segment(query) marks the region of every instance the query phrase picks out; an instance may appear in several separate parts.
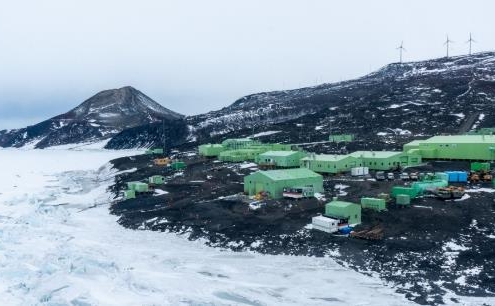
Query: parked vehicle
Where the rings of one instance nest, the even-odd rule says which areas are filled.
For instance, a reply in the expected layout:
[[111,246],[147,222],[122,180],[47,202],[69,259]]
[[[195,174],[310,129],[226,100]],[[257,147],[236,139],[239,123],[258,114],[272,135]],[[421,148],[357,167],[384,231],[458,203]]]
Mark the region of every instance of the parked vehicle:
[[390,172],[388,173],[387,174],[387,179],[390,180],[395,180],[395,178],[394,173]]
[[379,172],[376,172],[375,176],[376,180],[380,181],[385,180],[385,172],[381,171],[377,171]]
[[419,178],[419,174],[416,172],[412,172],[411,174],[410,172],[409,178],[412,180],[417,181]]
[[404,172],[400,174],[400,179],[405,180],[409,180],[409,174],[405,172]]

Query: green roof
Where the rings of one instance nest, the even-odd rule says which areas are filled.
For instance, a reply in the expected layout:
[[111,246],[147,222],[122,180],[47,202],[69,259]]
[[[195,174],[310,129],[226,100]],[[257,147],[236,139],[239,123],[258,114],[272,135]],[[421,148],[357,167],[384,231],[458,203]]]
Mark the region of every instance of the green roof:
[[403,153],[399,151],[357,151],[350,154],[348,155],[358,158],[389,158],[398,155]]
[[310,177],[315,178],[322,177],[321,175],[314,172],[308,169],[304,168],[295,168],[297,169],[277,170],[260,171],[256,173],[258,173],[267,177],[271,179],[272,180],[288,180],[295,179],[308,178]]
[[316,154],[300,159],[303,160],[309,160],[328,161],[340,161],[353,156],[347,155],[336,155],[320,154]]
[[286,157],[290,156],[294,154],[296,154],[300,151],[268,151],[259,155],[262,156],[271,156]]
[[327,203],[327,205],[330,204],[332,206],[342,208],[346,208],[350,206],[351,205],[360,205],[354,203],[342,201],[334,201]]
[[495,143],[495,135],[453,135],[451,136],[435,136],[425,140],[419,142],[421,143],[446,144],[447,143]]
[[202,144],[204,145],[200,145],[200,147],[209,147],[220,148],[224,146],[220,144],[219,144]]
[[235,139],[227,139],[223,141],[225,142],[251,142],[255,141],[249,138],[237,138]]
[[412,141],[404,145],[415,146],[419,146],[420,143],[424,141],[425,140],[416,140]]

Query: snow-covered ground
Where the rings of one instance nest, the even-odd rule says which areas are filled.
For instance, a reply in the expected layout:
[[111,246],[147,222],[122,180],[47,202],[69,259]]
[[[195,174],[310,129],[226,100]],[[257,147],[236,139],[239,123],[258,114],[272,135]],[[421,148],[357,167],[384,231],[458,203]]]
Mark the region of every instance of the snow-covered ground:
[[200,241],[192,242],[176,234],[129,230],[118,225],[116,217],[108,214],[109,196],[105,190],[112,182],[114,172],[106,162],[111,159],[134,152],[87,150],[24,150],[0,149],[0,159],[2,163],[0,199],[0,305],[407,305],[411,303],[377,279],[365,276],[337,265],[331,258],[283,256],[269,256],[246,252],[240,253],[207,247]]

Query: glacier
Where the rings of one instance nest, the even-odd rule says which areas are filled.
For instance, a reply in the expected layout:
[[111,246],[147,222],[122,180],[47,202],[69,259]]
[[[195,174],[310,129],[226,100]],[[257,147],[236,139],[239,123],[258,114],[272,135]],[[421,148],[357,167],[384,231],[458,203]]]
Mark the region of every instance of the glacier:
[[238,252],[205,246],[202,240],[192,241],[178,234],[124,229],[117,222],[117,217],[109,214],[108,209],[113,196],[107,191],[116,173],[107,160],[140,152],[134,151],[111,151],[96,149],[79,150],[61,148],[46,150],[0,149],[0,160],[3,165],[0,179],[0,305],[270,305],[413,305],[378,278],[364,275],[339,265],[331,257],[321,258],[299,256],[265,255],[249,252]]

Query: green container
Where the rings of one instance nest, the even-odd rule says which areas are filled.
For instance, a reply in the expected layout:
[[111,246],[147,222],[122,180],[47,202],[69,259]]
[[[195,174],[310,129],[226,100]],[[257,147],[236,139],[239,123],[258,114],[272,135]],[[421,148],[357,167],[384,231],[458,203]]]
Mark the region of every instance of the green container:
[[396,204],[401,205],[405,205],[403,206],[410,205],[411,199],[412,198],[408,195],[404,194],[398,194],[396,198]]
[[150,184],[153,184],[160,185],[165,183],[165,176],[155,175],[150,177],[149,178],[148,180]]
[[135,191],[133,190],[128,190],[124,191],[125,200],[126,199],[131,199],[136,198]]
[[442,187],[447,187],[448,185],[448,180],[434,180],[430,181],[426,181],[416,182],[411,185],[411,188],[415,189],[417,192],[417,194],[421,194],[425,192],[425,191],[432,190]]
[[443,180],[448,182],[449,180],[449,175],[446,173],[442,172],[439,172],[435,173],[435,179],[439,180]]
[[184,162],[178,161],[179,162],[174,162],[170,164],[171,168],[175,170],[181,170],[186,168],[186,164]]
[[490,171],[491,167],[490,168],[490,163],[484,162],[475,162],[471,163],[471,171]]
[[416,198],[419,194],[419,190],[409,187],[398,186],[394,186],[391,193],[392,197],[396,198],[399,195],[407,195],[411,198]]
[[148,149],[144,152],[147,154],[163,154],[164,152],[164,150],[160,148],[157,148],[153,149]]
[[361,198],[361,204],[362,208],[366,208],[371,209],[377,211],[381,211],[386,209],[386,203],[385,199],[375,198]]
[[138,183],[140,182],[135,182],[136,181],[132,182],[127,182],[127,189],[130,190],[135,190],[135,187],[137,183]]

